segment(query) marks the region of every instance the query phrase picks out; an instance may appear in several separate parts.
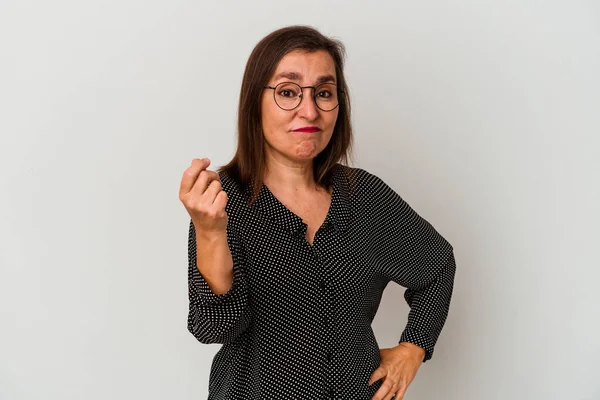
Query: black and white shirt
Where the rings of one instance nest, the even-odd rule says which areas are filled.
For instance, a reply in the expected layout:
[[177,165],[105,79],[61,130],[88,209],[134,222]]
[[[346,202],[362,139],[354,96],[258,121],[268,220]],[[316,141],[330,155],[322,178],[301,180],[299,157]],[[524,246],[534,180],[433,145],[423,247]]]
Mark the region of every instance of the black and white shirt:
[[202,343],[223,343],[213,360],[209,381],[209,400],[252,399],[370,399],[381,385],[381,380],[368,387],[368,380],[380,362],[379,347],[371,326],[387,284],[392,281],[406,288],[404,297],[410,307],[406,328],[399,335],[399,342],[411,342],[426,349],[425,361],[431,358],[437,340],[447,317],[453,289],[455,262],[452,246],[380,178],[361,169],[337,165],[332,179],[333,187],[331,205],[325,220],[316,234],[312,246],[305,238],[306,226],[300,218],[288,209],[263,185],[257,201],[250,207],[244,194],[229,175],[221,173],[220,178],[229,198],[226,210],[228,215],[227,237],[234,264],[233,286],[226,294],[214,295],[197,269],[195,231],[191,221],[189,233],[189,306],[188,329]]

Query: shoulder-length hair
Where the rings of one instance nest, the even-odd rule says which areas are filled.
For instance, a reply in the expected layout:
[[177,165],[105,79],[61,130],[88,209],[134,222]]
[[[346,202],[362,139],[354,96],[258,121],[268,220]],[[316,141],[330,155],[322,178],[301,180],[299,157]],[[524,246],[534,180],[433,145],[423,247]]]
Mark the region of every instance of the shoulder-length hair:
[[334,168],[339,163],[347,165],[351,155],[353,140],[348,89],[343,70],[344,69],[345,47],[340,41],[325,36],[315,29],[307,26],[289,26],[275,31],[263,38],[254,48],[247,62],[241,87],[238,111],[237,151],[229,163],[219,168],[219,172],[225,172],[236,181],[238,185],[250,195],[250,205],[256,200],[263,184],[263,178],[266,166],[265,155],[265,145],[261,121],[261,97],[265,86],[275,71],[281,59],[290,52],[296,50],[304,50],[310,52],[326,50],[334,60],[338,89],[340,90],[338,116],[330,142],[324,150],[314,158],[314,177],[317,184],[329,189]]

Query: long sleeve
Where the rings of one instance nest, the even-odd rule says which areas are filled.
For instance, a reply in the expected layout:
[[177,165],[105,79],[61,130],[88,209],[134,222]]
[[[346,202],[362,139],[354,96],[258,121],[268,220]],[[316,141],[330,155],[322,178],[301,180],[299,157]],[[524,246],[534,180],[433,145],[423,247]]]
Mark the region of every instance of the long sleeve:
[[399,342],[408,342],[413,343],[422,347],[426,350],[424,361],[431,359],[435,345],[445,323],[448,314],[453,288],[453,282],[456,268],[454,254],[450,253],[442,269],[434,279],[421,288],[408,288],[405,292],[405,299],[410,307],[407,325],[401,336]]
[[196,240],[194,224],[190,221],[188,245],[188,275],[189,297],[188,329],[201,343],[228,343],[236,340],[239,336],[249,325],[251,318],[248,295],[248,290],[244,274],[244,253],[239,242],[228,226],[227,238],[234,265],[234,275],[232,287],[227,293],[217,295],[211,291],[206,281],[200,273],[196,265]]
[[374,208],[376,240],[380,253],[386,255],[383,259],[385,273],[394,282],[406,288],[404,297],[410,308],[407,325],[401,336],[399,341],[413,343],[425,349],[426,353],[424,362],[432,357],[435,345],[445,323],[449,310],[456,267],[453,248],[434,228],[430,223],[420,216],[395,192],[379,178],[374,177],[374,188],[381,202]]

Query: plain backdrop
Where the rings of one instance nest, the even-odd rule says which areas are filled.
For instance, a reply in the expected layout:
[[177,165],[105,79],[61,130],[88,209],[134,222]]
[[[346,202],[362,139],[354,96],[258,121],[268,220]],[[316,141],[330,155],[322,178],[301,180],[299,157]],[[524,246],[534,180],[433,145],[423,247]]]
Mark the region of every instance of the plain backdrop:
[[[0,4],[0,400],[205,399],[211,360],[219,345],[200,345],[187,330],[187,241],[189,218],[178,198],[180,178],[194,157],[211,157],[214,167],[226,163],[234,153],[237,103],[244,65],[254,45],[270,31],[291,24],[309,24],[345,43],[356,140],[355,165],[380,176],[454,245],[458,266],[450,314],[432,360],[422,366],[405,399],[493,400],[497,399],[600,400],[600,244],[600,3],[596,1],[394,1],[210,2],[129,0],[83,1],[3,0]],[[381,347],[394,347],[405,324],[408,309],[402,298],[403,288],[391,284],[373,324]]]

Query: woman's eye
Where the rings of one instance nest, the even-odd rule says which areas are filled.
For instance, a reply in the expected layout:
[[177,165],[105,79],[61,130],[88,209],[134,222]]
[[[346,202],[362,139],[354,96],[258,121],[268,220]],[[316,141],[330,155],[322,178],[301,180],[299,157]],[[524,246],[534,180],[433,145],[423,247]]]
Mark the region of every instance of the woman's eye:
[[327,91],[322,91],[317,94],[318,97],[327,98],[331,97],[332,96],[331,92]]
[[283,97],[294,97],[296,95],[294,91],[287,89],[283,90],[282,90],[278,93]]

